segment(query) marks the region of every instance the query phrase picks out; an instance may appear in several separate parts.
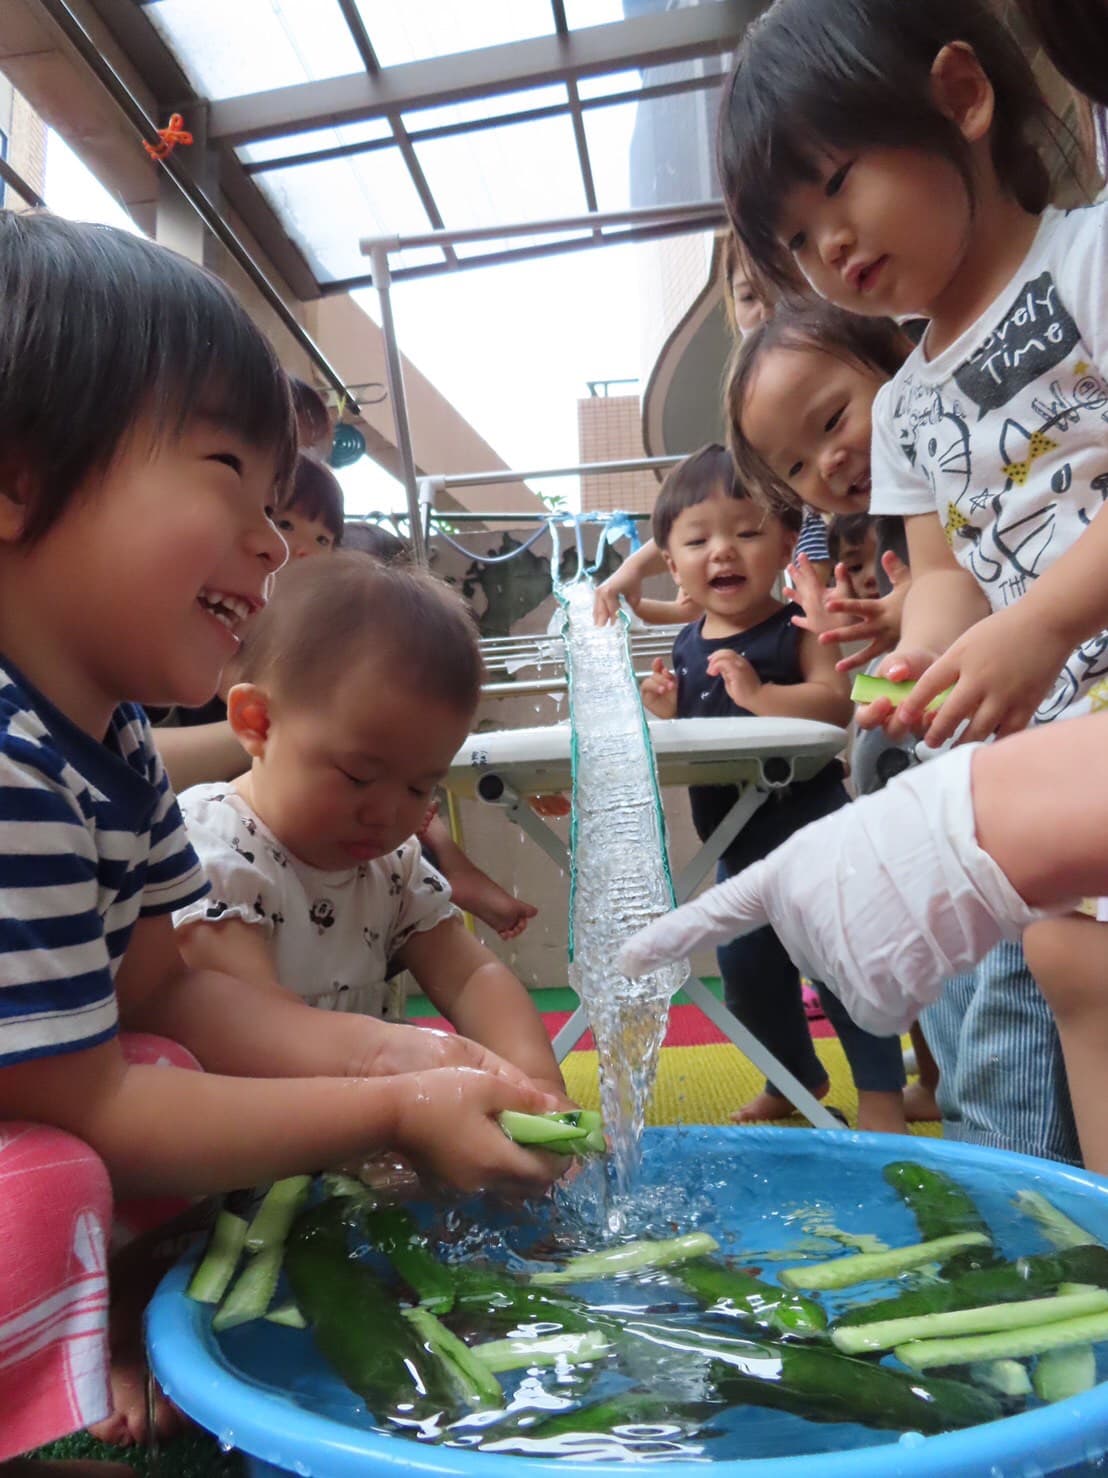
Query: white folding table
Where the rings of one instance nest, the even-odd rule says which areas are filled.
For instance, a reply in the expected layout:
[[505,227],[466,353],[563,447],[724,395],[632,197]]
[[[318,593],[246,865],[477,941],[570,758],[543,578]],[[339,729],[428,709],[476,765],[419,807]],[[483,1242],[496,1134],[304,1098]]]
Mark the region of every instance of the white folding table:
[[[737,717],[649,720],[648,726],[655,753],[659,782],[661,786],[735,785],[739,796],[717,828],[673,879],[678,904],[692,895],[745,824],[774,790],[816,774],[845,746],[845,732],[837,727],[802,719]],[[496,804],[563,869],[569,869],[569,854],[559,835],[528,806],[528,795],[562,792],[571,787],[571,730],[567,724],[472,734],[454,760],[447,782],[454,793]],[[758,1041],[694,975],[682,987],[692,1002],[762,1071],[787,1093],[794,1104],[815,1126],[835,1128],[842,1126],[801,1083]],[[560,1061],[588,1028],[584,1010],[579,1006],[555,1038],[554,1047]]]

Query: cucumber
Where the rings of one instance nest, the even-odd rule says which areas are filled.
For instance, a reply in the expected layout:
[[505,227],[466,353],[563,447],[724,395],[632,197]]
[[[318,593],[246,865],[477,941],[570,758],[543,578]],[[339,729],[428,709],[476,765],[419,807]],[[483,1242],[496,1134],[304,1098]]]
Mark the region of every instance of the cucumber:
[[887,1164],[883,1171],[884,1179],[902,1198],[915,1217],[922,1241],[927,1241],[967,1232],[978,1233],[988,1239],[988,1243],[968,1248],[956,1254],[943,1265],[944,1276],[953,1276],[995,1263],[998,1259],[992,1246],[990,1230],[973,1200],[957,1183],[944,1173],[908,1160]]
[[583,1333],[540,1336],[520,1336],[484,1342],[470,1348],[470,1354],[489,1370],[498,1373],[538,1367],[554,1367],[560,1364],[576,1364],[593,1362],[604,1357],[612,1347],[603,1332],[595,1330]]
[[836,1328],[831,1335],[835,1349],[847,1354],[873,1353],[890,1349],[910,1341],[1017,1330],[1057,1322],[1077,1316],[1108,1311],[1108,1290],[1095,1290],[1091,1293],[1069,1296],[1055,1296],[1037,1300],[1003,1303],[935,1313],[918,1317]]
[[455,1288],[450,1269],[433,1254],[427,1238],[421,1233],[409,1212],[399,1207],[377,1207],[360,1216],[359,1223],[372,1245],[387,1257],[400,1278],[412,1291],[423,1306],[436,1313],[447,1312],[453,1306]]
[[[888,679],[861,673],[854,678],[850,696],[853,702],[859,704],[867,704],[883,697],[888,698],[894,705],[898,705],[911,694],[916,685],[915,681],[894,682]],[[928,704],[925,711],[932,712],[940,708],[953,689],[947,688]]]
[[981,1233],[968,1232],[877,1253],[863,1253],[834,1259],[828,1262],[807,1264],[781,1270],[780,1281],[788,1289],[833,1290],[864,1282],[890,1278],[932,1262],[941,1262],[950,1255],[968,1248],[991,1244],[990,1238]]
[[404,1309],[403,1314],[422,1339],[428,1351],[444,1364],[444,1372],[454,1385],[459,1399],[463,1405],[473,1410],[499,1409],[504,1405],[503,1394],[493,1369],[476,1358],[471,1350],[425,1307]]
[[581,1154],[606,1151],[606,1146],[601,1129],[600,1116],[595,1111],[575,1110],[536,1115],[512,1111],[504,1111],[498,1115],[498,1121],[505,1134],[515,1142],[525,1146],[540,1147],[556,1152]]
[[1098,1244],[1100,1240],[1069,1218],[1038,1192],[1031,1190],[1023,1190],[1016,1193],[1014,1200],[1017,1207],[1037,1223],[1048,1240],[1059,1249]]
[[550,1286],[610,1277],[627,1272],[638,1272],[683,1261],[718,1250],[718,1243],[707,1233],[692,1232],[669,1239],[632,1241],[616,1247],[572,1258],[562,1269],[534,1273],[531,1278],[532,1285]]
[[232,1280],[245,1240],[248,1225],[245,1219],[222,1209],[217,1216],[205,1254],[193,1273],[186,1290],[189,1297],[200,1302],[218,1304]]
[[212,1319],[212,1330],[220,1332],[263,1317],[270,1306],[278,1282],[284,1249],[279,1245],[257,1252],[248,1262],[220,1304]]
[[1026,1397],[1032,1393],[1032,1383],[1025,1366],[1018,1361],[1011,1359],[1003,1359],[971,1364],[969,1374],[974,1383],[1011,1400],[1018,1400]]
[[913,1341],[897,1346],[895,1352],[898,1359],[912,1370],[925,1370],[935,1366],[968,1363],[997,1358],[1019,1358],[1074,1346],[1097,1343],[1108,1338],[1108,1311],[1003,1332],[957,1338]]
[[696,1259],[676,1269],[673,1275],[676,1281],[702,1301],[711,1305],[713,1313],[735,1318],[758,1328],[783,1334],[807,1337],[822,1334],[827,1324],[827,1316],[818,1304],[804,1296],[764,1282],[741,1270],[706,1259]]
[[1096,1383],[1096,1353],[1089,1344],[1045,1351],[1038,1359],[1032,1380],[1035,1392],[1042,1400],[1051,1403],[1081,1394],[1093,1388]]
[[454,1316],[477,1329],[503,1330],[534,1323],[558,1326],[564,1333],[582,1333],[610,1328],[612,1322],[594,1313],[584,1303],[570,1295],[533,1287],[512,1279],[504,1273],[477,1268],[451,1267],[455,1291]]
[[990,1394],[957,1380],[936,1377],[925,1380],[885,1366],[844,1356],[827,1347],[804,1344],[777,1344],[721,1337],[714,1331],[627,1324],[628,1336],[643,1338],[666,1349],[698,1354],[710,1362],[711,1379],[721,1400],[730,1405],[750,1404],[786,1410],[815,1421],[854,1421],[883,1430],[918,1431],[927,1435],[963,1428],[995,1419],[1002,1413],[999,1404]]
[[311,1326],[314,1342],[339,1375],[380,1420],[401,1414],[406,1420],[427,1418],[441,1412],[462,1415],[454,1385],[440,1360],[429,1352],[418,1332],[401,1312],[391,1292],[369,1267],[349,1255],[347,1234],[350,1227],[342,1200],[330,1199],[305,1210],[293,1225],[285,1250],[285,1270],[297,1304]]
[[312,1179],[309,1175],[300,1175],[286,1178],[273,1183],[267,1191],[259,1209],[246,1232],[245,1248],[252,1253],[283,1246],[293,1221],[304,1203]]
[[1012,1301],[1034,1299],[1055,1292],[1062,1283],[1075,1282],[1108,1289],[1108,1247],[1084,1246],[1022,1258],[1012,1263],[1001,1263],[895,1296],[856,1306],[842,1314],[835,1322],[834,1328]]

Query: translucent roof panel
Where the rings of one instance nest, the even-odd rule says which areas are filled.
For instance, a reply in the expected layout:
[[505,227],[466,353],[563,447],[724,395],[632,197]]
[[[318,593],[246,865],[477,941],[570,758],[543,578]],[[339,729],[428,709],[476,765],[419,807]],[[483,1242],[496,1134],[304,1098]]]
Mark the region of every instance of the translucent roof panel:
[[514,91],[462,102],[444,104],[436,107],[405,112],[402,117],[406,127],[411,131],[488,120],[509,114],[557,106],[565,107],[569,104],[567,90],[563,83],[519,91]]
[[718,88],[615,104],[585,111],[585,129],[599,208],[603,212],[635,207],[691,204],[716,198],[719,194],[714,157]]
[[[567,24],[572,31],[625,19],[624,0],[563,0]],[[652,11],[661,11],[671,7],[666,0],[636,0],[626,8],[628,14]],[[695,5],[726,3],[726,0],[677,0],[672,9],[678,4]]]
[[191,83],[203,97],[220,99],[363,71],[361,59],[336,0],[153,0],[142,8],[177,57]]
[[415,143],[416,153],[446,224],[457,229],[558,218],[585,213],[587,208],[570,118],[558,117],[481,130],[466,134]]
[[236,152],[245,163],[252,164],[298,156],[336,147],[360,144],[392,138],[392,128],[387,119],[377,118],[333,128],[318,129],[262,140],[239,146]]
[[[368,260],[360,253],[359,240],[365,236],[424,233],[431,226],[399,151],[392,147],[346,158],[277,169],[256,175],[256,180],[322,283],[365,275],[369,270]],[[443,254],[437,249],[393,253],[390,261],[396,269],[443,261]]]
[[418,0],[355,0],[381,67],[454,54],[555,33],[552,9],[548,0]]

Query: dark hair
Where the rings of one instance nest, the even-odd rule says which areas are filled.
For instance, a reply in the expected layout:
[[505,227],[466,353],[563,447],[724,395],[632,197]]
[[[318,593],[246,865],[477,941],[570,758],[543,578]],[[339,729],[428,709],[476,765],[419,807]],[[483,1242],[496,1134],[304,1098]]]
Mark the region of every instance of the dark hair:
[[[728,497],[746,501],[750,497],[737,478],[734,463],[728,450],[719,444],[711,443],[692,454],[669,470],[658,495],[652,512],[652,534],[658,549],[665,552],[676,520],[682,512],[707,500],[721,491]],[[800,518],[794,509],[772,509],[772,516],[780,517],[793,531],[799,528]]]
[[[280,698],[296,703],[317,701],[343,672],[362,659],[380,660],[392,683],[442,701],[470,715],[477,706],[484,673],[475,624],[467,606],[449,586],[423,570],[379,563],[354,552],[339,550],[327,558],[295,560],[279,574],[271,601],[247,626],[243,642],[230,667],[231,679],[267,686]],[[387,690],[371,701],[387,701]]]
[[931,67],[945,45],[960,41],[971,46],[995,93],[995,115],[990,137],[993,163],[1001,183],[1027,210],[1037,213],[1047,204],[1050,176],[1036,149],[1036,131],[1055,133],[1058,126],[1013,35],[979,0],[778,0],[746,31],[720,113],[718,163],[724,198],[735,229],[754,262],[774,281],[785,281],[795,267],[776,233],[785,198],[796,184],[818,181],[825,149],[914,148],[945,156],[958,168],[972,202],[974,194],[969,146],[954,122],[942,113],[932,97]]
[[411,554],[408,546],[403,540],[376,523],[362,520],[350,520],[345,523],[342,542],[344,548],[358,551],[389,564],[395,563],[404,564],[411,562]]
[[319,392],[312,385],[298,377],[290,376],[290,385],[299,443],[304,448],[314,447],[325,439],[329,442],[332,435],[331,419],[325,402]]
[[223,282],[175,253],[118,229],[70,222],[43,212],[0,212],[0,460],[6,473],[27,476],[31,502],[23,542],[34,543],[54,524],[89,478],[104,473],[142,417],[159,440],[179,435],[193,418],[203,416],[227,425],[250,444],[272,454],[278,490],[289,476],[295,454],[295,432],[288,382],[268,341]]
[[313,457],[302,451],[297,455],[293,477],[287,491],[278,504],[278,513],[296,512],[305,518],[322,522],[337,544],[341,543],[344,531],[344,504],[342,488],[332,471]]
[[911,342],[891,319],[858,316],[818,298],[801,303],[789,303],[745,337],[733,353],[725,377],[724,414],[736,475],[750,491],[750,495],[776,511],[803,506],[793,491],[771,470],[741,431],[741,417],[758,365],[771,350],[812,350],[873,370],[891,380],[912,350]]
[[873,516],[864,512],[847,514],[837,514],[831,517],[827,524],[827,543],[832,562],[838,564],[843,549],[861,546],[876,522]]
[[1108,106],[1108,4],[1103,0],[1016,0],[1017,7],[1058,72],[1080,92],[1102,106]]

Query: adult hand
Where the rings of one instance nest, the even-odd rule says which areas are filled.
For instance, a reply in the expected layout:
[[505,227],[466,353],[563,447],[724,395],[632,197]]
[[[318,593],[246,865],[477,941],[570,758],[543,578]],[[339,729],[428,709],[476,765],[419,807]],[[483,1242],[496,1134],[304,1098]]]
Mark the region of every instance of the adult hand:
[[1024,903],[996,862],[977,843],[970,775],[976,747],[960,749],[897,777],[886,788],[800,830],[771,855],[640,931],[622,948],[616,966],[627,978],[638,978],[703,946],[723,943],[770,924],[803,975],[826,982],[858,1025],[879,1035],[902,1031],[942,992],[944,980],[974,965],[1001,938],[1015,938],[1042,913]]

